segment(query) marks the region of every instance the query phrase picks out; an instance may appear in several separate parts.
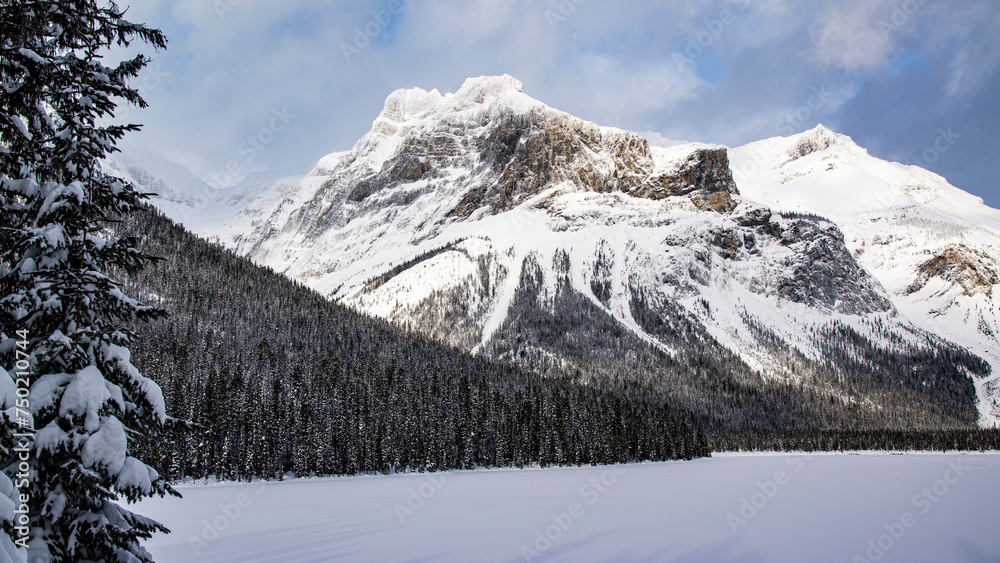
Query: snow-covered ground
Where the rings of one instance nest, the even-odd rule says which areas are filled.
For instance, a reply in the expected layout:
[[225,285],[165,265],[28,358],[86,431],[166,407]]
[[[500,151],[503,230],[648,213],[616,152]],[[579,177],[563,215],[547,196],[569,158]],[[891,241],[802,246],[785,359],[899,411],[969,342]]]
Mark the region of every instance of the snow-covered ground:
[[720,455],[703,460],[604,467],[478,471],[180,486],[184,499],[150,499],[133,508],[166,524],[174,533],[155,537],[146,545],[159,562],[182,561],[538,561],[845,562],[1000,561],[1000,455],[913,454],[909,455]]

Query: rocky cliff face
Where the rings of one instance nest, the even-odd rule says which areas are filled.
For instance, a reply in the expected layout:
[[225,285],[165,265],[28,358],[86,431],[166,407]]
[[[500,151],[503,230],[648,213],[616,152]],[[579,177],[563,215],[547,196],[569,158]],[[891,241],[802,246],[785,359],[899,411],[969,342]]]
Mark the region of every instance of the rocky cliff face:
[[[409,90],[392,93],[370,131],[349,152],[330,155],[296,185],[268,194],[229,224],[224,232],[240,232],[228,242],[256,260],[357,308],[467,350],[523,363],[530,367],[592,379],[625,377],[662,390],[682,389],[693,408],[703,408],[720,388],[701,366],[740,375],[727,384],[740,389],[774,385],[828,401],[866,420],[903,419],[917,425],[924,406],[955,421],[976,418],[976,393],[971,376],[984,377],[991,367],[974,355],[912,325],[898,310],[889,291],[859,261],[838,223],[793,209],[777,212],[747,199],[738,187],[726,147],[695,144],[657,148],[635,134],[592,124],[548,107],[524,94],[518,81],[506,76],[471,79],[455,94]],[[838,141],[822,131],[783,147],[775,158],[785,163],[816,158]],[[984,271],[973,275],[947,261],[926,266],[932,277],[945,270],[969,284],[989,283]]]
[[936,251],[932,257],[919,265],[916,278],[906,291],[908,295],[919,292],[935,279],[951,284],[951,288],[957,289],[967,298],[981,293],[991,298],[995,286],[1000,285],[1000,276],[998,276],[998,264],[995,258],[982,250],[975,250],[963,244],[947,245]]
[[879,281],[896,310],[914,325],[974,352],[989,363],[990,370],[975,379],[982,421],[990,425],[1000,418],[1000,301],[996,297],[1000,284],[1000,211],[985,206],[981,200],[950,185],[944,178],[919,168],[875,159],[848,138],[820,126],[795,137],[763,140],[731,151],[742,196],[776,211],[820,214],[837,224],[844,236],[844,243],[859,265]]
[[[520,84],[508,77],[492,77],[468,82],[457,94],[441,97],[434,93],[403,91],[392,94],[370,133],[336,171],[330,171],[331,182],[323,191],[345,191],[344,203],[360,205],[374,194],[393,192],[401,186],[424,180],[430,183],[446,178],[451,170],[462,169],[464,177],[475,180],[445,217],[464,219],[476,213],[500,213],[513,208],[550,187],[569,184],[574,189],[601,193],[616,192],[653,199],[693,195],[702,204],[715,194],[725,194],[707,205],[730,211],[735,204],[726,195],[738,193],[730,171],[726,148],[693,148],[668,170],[658,170],[647,141],[638,135],[596,125],[524,99]],[[392,152],[379,163],[364,160],[376,150]],[[342,188],[340,180],[346,173],[350,178],[350,189]],[[354,165],[363,160],[369,169],[361,172]]]

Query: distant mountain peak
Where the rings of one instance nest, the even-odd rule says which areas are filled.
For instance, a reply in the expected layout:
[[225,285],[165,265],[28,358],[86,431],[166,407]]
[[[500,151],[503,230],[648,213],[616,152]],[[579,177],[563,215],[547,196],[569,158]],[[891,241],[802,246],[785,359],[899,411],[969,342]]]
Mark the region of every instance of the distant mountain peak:
[[444,97],[436,90],[429,91],[419,88],[399,89],[393,92],[386,98],[383,111],[378,118],[396,122],[403,122],[417,116],[438,104]]
[[788,150],[789,161],[795,160],[811,154],[825,150],[838,145],[849,148],[863,150],[848,136],[834,132],[821,124],[814,128],[803,133],[797,136],[797,142]]
[[[469,78],[454,94],[416,88],[393,91],[370,131],[348,152],[327,156],[299,183],[267,190],[217,233],[238,251],[359,310],[389,319],[455,346],[499,357],[536,358],[559,365],[601,334],[621,334],[647,348],[675,357],[705,346],[735,354],[734,365],[795,385],[821,362],[840,362],[840,369],[871,377],[870,362],[880,362],[878,376],[933,396],[952,384],[967,417],[978,407],[984,423],[1000,417],[1000,317],[993,296],[1000,267],[1000,213],[923,169],[877,160],[848,137],[821,125],[793,136],[771,138],[737,148],[691,143],[651,143],[640,135],[595,124],[550,107],[526,94],[518,80],[506,75]],[[833,401],[857,401],[839,379],[816,387],[824,393],[837,387]],[[597,331],[559,344],[565,318],[576,318],[574,329]],[[956,360],[940,367],[920,360],[931,356]],[[549,321],[561,329],[538,332]],[[930,334],[957,342],[961,350]],[[853,349],[837,347],[846,337]]]
[[497,96],[511,92],[523,93],[523,83],[508,74],[504,74],[499,76],[483,76],[466,79],[462,86],[456,94],[459,97],[475,99],[481,101],[490,96]]
[[471,109],[486,109],[496,107],[507,110],[506,113],[524,113],[536,107],[548,107],[542,103],[524,94],[522,82],[506,74],[501,76],[484,76],[467,79],[456,93],[441,94],[437,89],[429,91],[419,88],[413,88],[394,90],[387,98],[382,112],[376,121],[376,125],[383,120],[395,124],[422,118],[432,113],[450,113],[467,111]]

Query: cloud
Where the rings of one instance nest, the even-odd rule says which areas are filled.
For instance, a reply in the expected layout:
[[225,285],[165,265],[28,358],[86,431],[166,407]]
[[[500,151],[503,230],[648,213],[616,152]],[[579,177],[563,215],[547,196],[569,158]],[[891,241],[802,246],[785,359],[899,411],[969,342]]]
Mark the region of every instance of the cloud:
[[[891,8],[888,0],[854,0],[847,2],[831,3],[818,14],[817,21],[808,31],[814,47],[813,55],[818,62],[837,67],[850,72],[866,72],[878,69],[886,64],[895,47],[896,39],[894,32],[898,32],[898,26],[894,29],[886,26],[893,24],[884,18]],[[916,6],[918,0],[912,0]]]
[[[132,6],[128,18],[163,28],[171,41],[166,52],[153,55],[161,76],[145,93],[151,108],[131,114],[146,125],[141,134],[127,136],[125,145],[149,149],[184,165],[206,179],[235,159],[242,173],[263,169],[286,174],[305,173],[323,154],[348,148],[369,129],[389,92],[406,86],[454,92],[468,76],[508,73],[523,81],[527,93],[554,107],[597,122],[637,130],[655,130],[669,137],[734,145],[779,134],[779,121],[807,105],[815,89],[833,92],[827,101],[792,124],[804,131],[819,122],[851,128],[846,134],[877,134],[880,147],[906,153],[913,133],[900,133],[902,123],[923,124],[927,115],[944,122],[961,122],[970,110],[965,100],[976,99],[993,81],[1000,63],[1000,3],[964,0],[942,3],[929,0],[707,0],[597,2],[593,0],[404,0],[386,22],[390,0],[145,0]],[[270,140],[248,163],[239,148],[259,134]],[[275,111],[286,110],[297,117],[281,131],[266,133]],[[996,116],[976,116],[995,129]],[[690,58],[690,64],[677,65],[676,53]],[[687,51],[692,41],[700,40],[696,56]],[[344,44],[358,50],[345,57]],[[864,124],[882,123],[877,132]],[[926,122],[931,131],[942,124]]]
[[[1000,35],[1000,12],[995,5],[992,10],[985,6],[977,6],[964,18],[968,20],[980,21],[985,28],[984,33],[963,37],[961,42],[963,46],[953,57],[949,67],[950,74],[946,87],[946,92],[950,97],[965,96],[973,92],[983,84],[984,79],[994,73],[1000,65],[1000,43],[997,39]],[[969,28],[965,26],[961,31],[968,33]]]

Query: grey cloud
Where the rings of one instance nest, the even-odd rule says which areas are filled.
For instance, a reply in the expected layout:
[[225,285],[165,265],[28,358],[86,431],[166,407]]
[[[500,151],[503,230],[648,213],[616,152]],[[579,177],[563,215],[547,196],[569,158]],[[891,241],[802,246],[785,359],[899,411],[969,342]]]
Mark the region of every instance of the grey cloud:
[[[297,116],[241,169],[303,174],[324,154],[348,148],[369,128],[389,91],[413,86],[454,92],[467,76],[508,73],[522,80],[528,93],[553,106],[604,124],[658,131],[670,137],[735,144],[779,134],[779,120],[808,103],[814,89],[826,89],[835,95],[794,124],[804,130],[820,122],[866,141],[877,139],[881,155],[892,156],[913,150],[906,128],[885,123],[887,112],[898,122],[926,123],[926,114],[945,114],[939,121],[969,121],[970,102],[990,86],[1000,60],[999,6],[991,2],[957,0],[944,6],[930,0],[893,31],[878,27],[904,2],[921,0],[845,0],[837,2],[774,0],[737,0],[609,3],[592,0],[440,0],[408,1],[386,26],[378,23],[389,1],[358,2],[227,0],[233,9],[219,15],[214,3],[203,0],[151,0],[134,4],[128,17],[164,28],[171,40],[168,50],[155,56],[170,76],[147,96],[153,107],[138,114],[146,129],[126,143],[150,149],[189,167],[204,177],[238,158],[241,145],[268,128],[273,110],[285,108]],[[981,193],[998,188],[982,175],[963,172],[964,189]],[[703,46],[691,67],[678,66],[675,60],[700,33]],[[342,45],[352,45],[366,26],[376,32],[359,52],[346,61]],[[994,112],[984,115],[990,131],[997,130]],[[902,66],[900,56],[914,59],[917,67]],[[891,99],[918,96],[890,106]],[[720,29],[718,22],[727,12],[731,16]],[[883,123],[878,132],[864,124]]]

